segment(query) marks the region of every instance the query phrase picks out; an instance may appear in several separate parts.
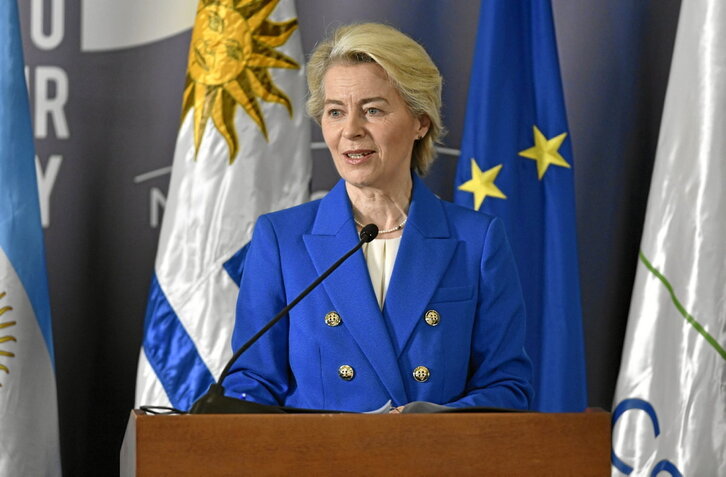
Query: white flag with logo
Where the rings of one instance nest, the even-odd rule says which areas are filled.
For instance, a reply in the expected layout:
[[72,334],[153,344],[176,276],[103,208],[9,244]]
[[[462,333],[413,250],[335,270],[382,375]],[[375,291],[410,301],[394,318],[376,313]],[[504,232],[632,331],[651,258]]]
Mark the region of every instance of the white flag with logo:
[[263,0],[252,2],[200,0],[190,46],[185,89],[182,102],[182,121],[177,141],[168,196],[145,321],[144,339],[137,378],[136,405],[169,405],[185,410],[207,389],[232,355],[230,344],[237,295],[246,249],[255,220],[260,214],[302,203],[308,198],[311,168],[309,122],[304,113],[305,88],[304,61],[293,0]]
[[649,199],[613,413],[613,475],[725,476],[726,470],[726,3],[721,0],[695,0],[682,3]]
[[3,54],[0,63],[0,476],[61,476],[55,372],[50,310],[32,131],[25,79],[17,4],[15,0],[0,1],[0,42]]

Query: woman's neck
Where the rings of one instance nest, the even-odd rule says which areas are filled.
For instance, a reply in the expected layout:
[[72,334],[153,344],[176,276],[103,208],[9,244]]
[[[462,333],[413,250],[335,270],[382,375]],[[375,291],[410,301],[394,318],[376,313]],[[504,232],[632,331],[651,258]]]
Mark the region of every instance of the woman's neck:
[[407,183],[390,191],[386,191],[378,188],[356,186],[346,183],[347,192],[352,204],[354,217],[358,224],[365,224],[373,223],[379,227],[379,234],[386,235],[380,238],[393,238],[401,236],[407,217],[412,191],[412,181],[409,175]]

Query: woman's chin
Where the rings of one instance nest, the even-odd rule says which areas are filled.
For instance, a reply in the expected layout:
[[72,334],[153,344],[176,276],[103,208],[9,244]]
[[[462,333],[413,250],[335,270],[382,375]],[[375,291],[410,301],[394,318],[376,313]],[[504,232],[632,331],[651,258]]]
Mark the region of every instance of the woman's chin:
[[358,188],[374,187],[375,184],[370,181],[363,178],[353,177],[344,177],[344,179],[348,185]]
[[362,168],[354,168],[353,170],[339,171],[341,176],[347,183],[358,187],[362,187],[371,186],[371,184],[376,182],[374,175],[370,173],[370,171],[363,170]]

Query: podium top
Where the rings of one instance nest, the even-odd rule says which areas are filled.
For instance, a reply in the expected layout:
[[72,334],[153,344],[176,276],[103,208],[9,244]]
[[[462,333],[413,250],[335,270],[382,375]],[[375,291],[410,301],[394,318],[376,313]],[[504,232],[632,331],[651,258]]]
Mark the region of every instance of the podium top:
[[122,475],[238,475],[242,472],[257,475],[314,475],[342,473],[353,475],[553,475],[603,476],[610,473],[610,414],[606,412],[553,414],[547,413],[462,413],[375,415],[358,414],[236,415],[148,415],[135,409],[131,414],[121,454]]

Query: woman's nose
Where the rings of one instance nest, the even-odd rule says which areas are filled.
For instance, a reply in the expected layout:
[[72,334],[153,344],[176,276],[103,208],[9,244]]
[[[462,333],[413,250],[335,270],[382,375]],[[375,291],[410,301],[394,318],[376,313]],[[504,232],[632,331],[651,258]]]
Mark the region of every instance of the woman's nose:
[[351,114],[346,117],[345,122],[343,126],[343,136],[347,138],[353,138],[362,136],[364,133],[363,120],[357,114]]

